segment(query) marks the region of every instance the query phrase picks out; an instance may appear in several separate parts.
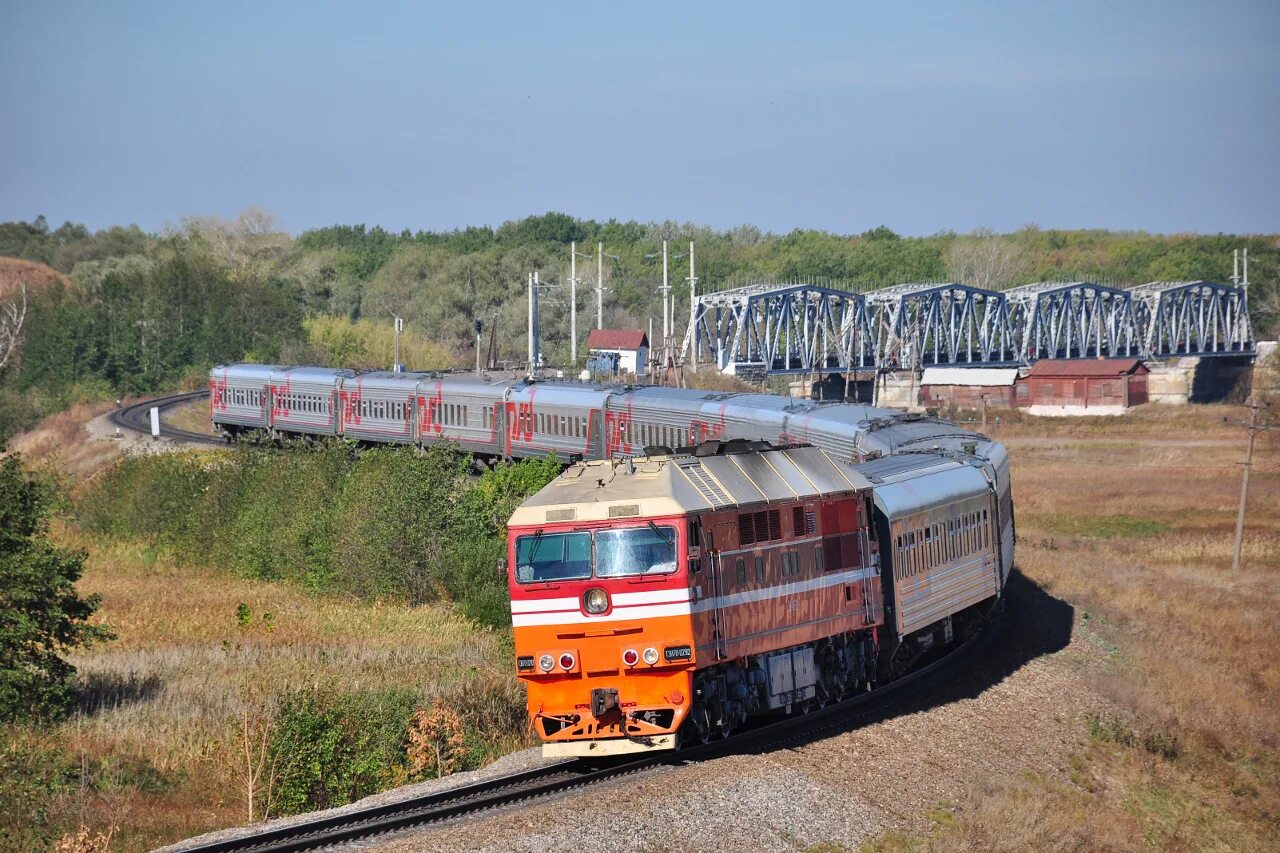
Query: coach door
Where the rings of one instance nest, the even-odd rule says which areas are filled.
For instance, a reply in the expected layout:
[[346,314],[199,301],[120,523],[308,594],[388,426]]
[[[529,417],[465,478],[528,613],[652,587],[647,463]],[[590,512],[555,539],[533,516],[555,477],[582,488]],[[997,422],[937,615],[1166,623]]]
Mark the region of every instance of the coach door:
[[604,421],[601,409],[591,409],[588,416],[588,437],[586,450],[588,459],[603,459],[607,458],[605,446]]

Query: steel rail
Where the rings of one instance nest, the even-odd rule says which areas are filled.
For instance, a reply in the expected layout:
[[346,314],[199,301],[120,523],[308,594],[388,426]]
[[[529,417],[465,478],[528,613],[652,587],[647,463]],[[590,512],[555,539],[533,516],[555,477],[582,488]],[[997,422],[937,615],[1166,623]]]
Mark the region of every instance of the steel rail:
[[947,673],[974,651],[987,645],[999,630],[999,623],[934,661],[869,692],[850,697],[818,709],[749,728],[727,738],[684,748],[675,753],[663,752],[609,766],[592,768],[574,760],[395,802],[264,830],[247,835],[179,848],[184,853],[238,853],[242,851],[277,853],[318,849],[446,822],[494,809],[540,799],[635,774],[658,766],[691,763],[729,754],[746,746],[764,743],[773,748],[824,732],[846,728],[850,722],[875,716],[898,701],[901,689]]
[[[149,410],[154,407],[159,408],[162,414],[171,408],[208,396],[208,390],[200,390],[148,400],[132,404],[113,411],[110,418],[111,422],[120,427],[146,435],[151,435],[151,427],[149,421]],[[160,427],[160,436],[174,440],[202,444],[219,445],[226,444],[225,440],[212,435],[184,430],[166,424],[162,417]]]

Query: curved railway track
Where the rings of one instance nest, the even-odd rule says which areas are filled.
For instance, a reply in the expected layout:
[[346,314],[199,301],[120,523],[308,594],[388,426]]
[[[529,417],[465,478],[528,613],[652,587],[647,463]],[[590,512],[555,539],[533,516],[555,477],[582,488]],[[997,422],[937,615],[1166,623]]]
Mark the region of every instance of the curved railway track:
[[852,723],[871,719],[900,701],[902,688],[938,680],[956,670],[965,659],[988,644],[999,631],[999,621],[992,628],[932,662],[872,692],[858,695],[802,715],[796,715],[746,729],[726,739],[684,748],[677,753],[662,753],[597,768],[572,760],[448,790],[350,812],[263,830],[249,835],[180,848],[183,853],[230,853],[241,851],[273,853],[322,849],[478,815],[484,812],[538,800],[642,772],[660,765],[703,761],[755,745],[772,749],[845,729]]
[[148,400],[126,406],[111,413],[111,421],[117,426],[146,435],[151,435],[150,412],[151,407],[158,407],[161,413],[160,437],[179,441],[202,444],[219,445],[225,444],[224,440],[212,435],[184,430],[166,424],[163,417],[164,413],[171,408],[202,398],[208,398],[209,390],[201,390]]

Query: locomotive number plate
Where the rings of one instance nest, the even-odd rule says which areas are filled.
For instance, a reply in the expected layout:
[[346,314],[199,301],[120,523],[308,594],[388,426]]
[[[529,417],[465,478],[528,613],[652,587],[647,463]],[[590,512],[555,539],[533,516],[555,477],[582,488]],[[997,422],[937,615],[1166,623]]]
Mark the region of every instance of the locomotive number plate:
[[681,645],[677,646],[669,646],[664,648],[664,656],[666,661],[671,662],[690,660],[692,657],[692,649],[690,645]]

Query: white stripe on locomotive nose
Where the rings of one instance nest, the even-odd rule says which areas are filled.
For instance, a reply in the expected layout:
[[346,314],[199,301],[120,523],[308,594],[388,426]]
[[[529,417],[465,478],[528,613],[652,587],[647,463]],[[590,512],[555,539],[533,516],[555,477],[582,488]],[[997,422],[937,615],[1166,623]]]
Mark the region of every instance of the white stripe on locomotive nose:
[[531,613],[574,609],[578,609],[578,599],[574,597],[563,597],[550,599],[511,601],[512,613]]
[[[614,607],[628,607],[646,604],[671,603],[688,601],[690,597],[689,588],[679,588],[628,593],[619,593],[610,597]],[[574,597],[561,597],[552,599],[511,601],[512,614],[522,614],[574,610],[579,609],[579,599]]]
[[617,608],[604,615],[587,615],[579,611],[562,611],[525,614],[513,614],[513,627],[525,627],[555,625],[595,624],[604,622],[645,619],[672,616],[688,616],[692,613],[689,601],[676,603],[645,605]]
[[643,604],[664,603],[688,601],[690,597],[690,592],[687,586],[675,589],[668,589],[628,593],[619,593],[611,597],[615,606],[627,606]]

